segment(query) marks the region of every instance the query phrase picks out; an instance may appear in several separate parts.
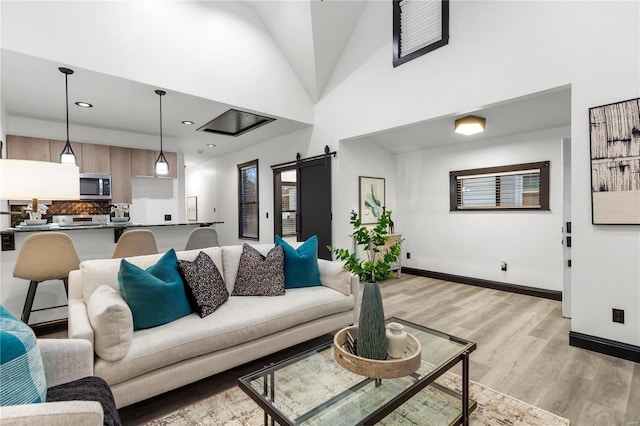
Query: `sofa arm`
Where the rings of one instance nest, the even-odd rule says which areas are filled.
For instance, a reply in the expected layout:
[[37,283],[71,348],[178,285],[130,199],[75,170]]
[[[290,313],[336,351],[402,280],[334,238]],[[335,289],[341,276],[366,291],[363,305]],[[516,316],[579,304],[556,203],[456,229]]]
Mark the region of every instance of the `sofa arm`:
[[87,340],[93,349],[94,345],[94,332],[89,319],[86,305],[83,299],[69,299],[68,306],[68,337],[71,339],[80,339]]
[[103,409],[99,402],[93,401],[69,401],[67,402],[59,402],[41,403],[21,405],[3,406],[0,412],[0,423],[3,426],[38,426],[42,425],[53,426],[84,425],[83,426],[103,426]]
[[94,356],[92,347],[89,342],[83,340],[61,339],[38,339],[38,345],[41,355],[46,379],[47,387],[51,387],[55,386],[89,376],[93,376],[93,366]]

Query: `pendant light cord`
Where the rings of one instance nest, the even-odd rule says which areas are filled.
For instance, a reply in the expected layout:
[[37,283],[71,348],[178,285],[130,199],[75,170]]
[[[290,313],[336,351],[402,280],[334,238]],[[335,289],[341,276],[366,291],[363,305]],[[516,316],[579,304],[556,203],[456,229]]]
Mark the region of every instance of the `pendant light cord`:
[[69,74],[65,73],[65,82],[66,102],[66,136],[67,134],[66,142],[69,143],[69,112],[68,91],[68,75]]
[[162,94],[163,93],[159,94],[160,102],[160,132],[161,148],[160,153],[163,154],[163,141],[162,122]]

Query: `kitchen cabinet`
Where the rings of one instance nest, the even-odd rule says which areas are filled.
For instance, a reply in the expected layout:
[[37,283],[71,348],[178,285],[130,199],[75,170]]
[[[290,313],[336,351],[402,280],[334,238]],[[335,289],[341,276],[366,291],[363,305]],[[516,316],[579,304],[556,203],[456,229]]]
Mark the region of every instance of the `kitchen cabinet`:
[[171,152],[163,151],[169,165],[169,174],[165,175],[157,175],[154,169],[155,161],[159,155],[159,151],[139,149],[131,149],[132,168],[132,175],[135,177],[146,177],[169,178],[177,178],[177,169],[178,165],[177,158],[177,153]]
[[154,168],[154,163],[157,157],[154,151],[150,150],[138,149],[131,149],[131,170],[132,176],[137,177],[155,177]]
[[110,146],[84,143],[82,146],[82,165],[83,173],[96,173],[111,174],[111,159]]
[[111,182],[112,190],[112,203],[132,203],[132,148],[110,146],[110,152],[111,174],[112,178]]
[[[177,158],[177,153],[171,152],[163,151],[169,165],[169,173],[166,175],[159,175],[155,174],[155,177],[162,178],[177,178],[177,169],[178,165]],[[154,164],[159,154],[159,151],[155,151]]]
[[7,158],[10,159],[29,160],[38,161],[45,161],[49,162],[51,158],[50,148],[50,144],[48,139],[37,138],[11,135],[7,135]]
[[[50,146],[50,162],[59,162],[60,155],[64,148],[66,141],[56,140],[49,140]],[[76,160],[78,164],[80,174],[84,172],[83,171],[82,148],[83,144],[75,142],[69,142],[76,156]]]

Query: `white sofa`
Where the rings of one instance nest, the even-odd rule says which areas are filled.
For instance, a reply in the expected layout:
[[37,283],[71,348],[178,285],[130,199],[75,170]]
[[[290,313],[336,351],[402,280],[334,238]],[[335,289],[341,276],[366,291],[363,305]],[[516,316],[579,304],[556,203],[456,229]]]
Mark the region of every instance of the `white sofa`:
[[[96,355],[93,374],[104,379],[110,385],[118,408],[126,406],[204,378],[357,322],[359,311],[359,278],[343,269],[342,263],[319,260],[318,264],[322,286],[288,289],[284,296],[267,297],[249,296],[233,296],[208,317],[201,318],[196,312],[158,327],[134,331],[127,342],[126,332],[122,332],[126,354],[120,359],[111,362]],[[94,348],[105,340],[96,334],[87,311],[87,303],[95,290],[104,284],[118,289],[118,272],[121,259],[82,261],[79,270],[70,272],[69,281],[69,338],[89,340]],[[241,245],[202,249],[211,257],[223,276],[227,289],[232,293],[242,251]],[[163,254],[126,258],[130,262],[143,268],[153,265]],[[193,261],[201,250],[176,252],[178,259]],[[272,248],[273,244],[252,245],[264,255]]]

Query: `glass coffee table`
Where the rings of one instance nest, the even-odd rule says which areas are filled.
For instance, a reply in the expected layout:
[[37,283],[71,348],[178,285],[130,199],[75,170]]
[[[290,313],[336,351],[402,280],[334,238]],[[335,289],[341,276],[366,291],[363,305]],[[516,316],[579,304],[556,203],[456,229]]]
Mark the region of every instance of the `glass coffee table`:
[[[402,323],[406,331],[416,337],[422,344],[421,365],[415,373],[401,378],[377,380],[354,374],[341,367],[334,359],[332,341],[240,378],[239,387],[253,399],[264,411],[265,425],[277,423],[281,425],[394,425],[468,425],[469,415],[476,407],[476,402],[469,399],[469,354],[477,348],[475,343],[396,318],[386,321]],[[459,393],[433,382],[458,363],[462,363],[462,374]]]

